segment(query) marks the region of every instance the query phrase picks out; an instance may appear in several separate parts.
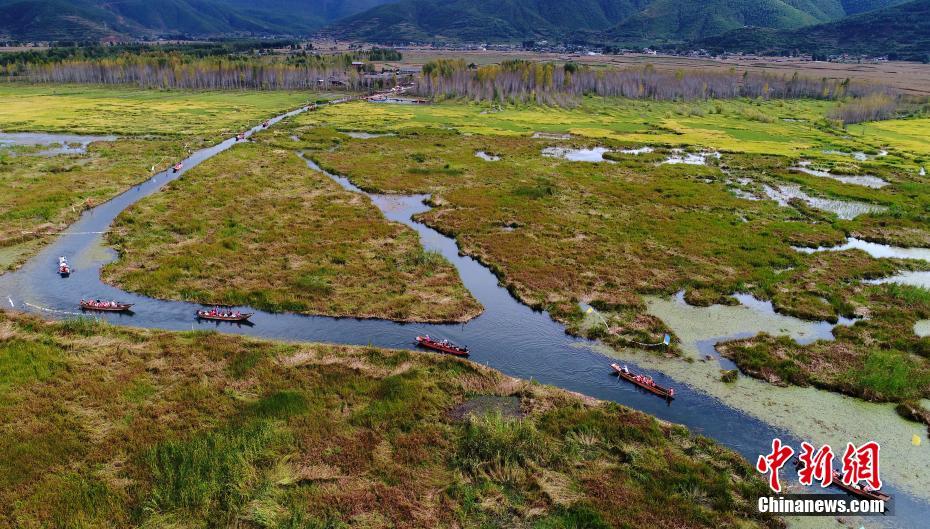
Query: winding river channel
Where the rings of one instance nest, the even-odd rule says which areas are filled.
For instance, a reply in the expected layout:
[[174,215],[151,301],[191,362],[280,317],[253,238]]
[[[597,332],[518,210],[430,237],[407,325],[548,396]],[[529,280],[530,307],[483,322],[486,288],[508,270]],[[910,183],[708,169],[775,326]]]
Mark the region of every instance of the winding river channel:
[[[210,329],[265,338],[413,349],[413,337],[425,332],[469,346],[472,360],[519,378],[535,380],[598,398],[618,402],[671,422],[680,423],[741,453],[751,462],[770,449],[772,437],[780,437],[797,448],[802,440],[831,444],[838,451],[847,443],[874,439],[882,442],[882,472],[888,491],[894,495],[894,516],[863,519],[862,526],[923,527],[930,518],[930,456],[925,427],[899,419],[890,405],[877,405],[810,388],[779,388],[742,376],[733,385],[720,382],[720,369],[729,366],[714,355],[713,344],[722,339],[752,335],[759,331],[790,335],[799,340],[832,338],[829,324],[804,322],[776,314],[756,299],[741,298],[739,307],[690,307],[680,299],[648,299],[649,311],[662,317],[675,331],[694,363],[630,350],[612,350],[592,341],[571,336],[546,313],[532,310],[512,297],[489,269],[470,257],[460,254],[456,241],[411,218],[428,209],[424,195],[404,196],[366,194],[345,178],[326,173],[306,157],[309,167],[327,175],[348,190],[366,195],[387,218],[415,229],[425,249],[439,252],[456,267],[464,284],[486,309],[480,316],[464,324],[405,324],[387,321],[269,313],[244,307],[237,309],[254,313],[252,325],[199,322],[194,315],[200,304],[153,299],[120,290],[99,280],[101,267],[117,258],[115,251],[105,245],[103,236],[119,213],[209,158],[235,146],[235,138],[191,154],[180,173],[162,172],[82,215],[80,219],[17,271],[0,276],[0,300],[18,310],[36,312],[51,318],[74,318],[79,298],[115,299],[135,304],[133,315],[103,314],[97,316],[114,324],[172,330]],[[611,376],[609,364],[617,358],[653,375],[659,384],[675,386],[677,399],[671,405]],[[56,275],[58,256],[67,256],[75,271],[65,280]],[[300,113],[301,109],[271,119],[272,124]],[[914,434],[926,441],[919,448],[910,444]],[[256,126],[247,136],[262,130]]]

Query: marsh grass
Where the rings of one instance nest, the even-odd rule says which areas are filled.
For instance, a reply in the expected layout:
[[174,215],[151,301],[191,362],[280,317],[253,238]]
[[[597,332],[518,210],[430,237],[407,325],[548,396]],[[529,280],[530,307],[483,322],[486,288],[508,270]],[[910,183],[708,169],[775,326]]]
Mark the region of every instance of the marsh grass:
[[[836,322],[839,317],[868,316],[868,321],[836,331],[836,341],[803,346],[767,336],[725,347],[744,371],[780,384],[811,384],[873,400],[896,400],[930,392],[923,379],[927,346],[909,330],[915,320],[927,315],[921,293],[893,288],[887,292],[862,286],[862,280],[887,276],[902,268],[922,267],[919,263],[876,259],[856,251],[802,255],[790,247],[841,245],[850,234],[890,244],[928,246],[927,214],[930,196],[926,181],[915,179],[912,165],[926,150],[911,140],[923,117],[858,126],[850,136],[821,119],[823,108],[812,102],[721,101],[684,105],[589,98],[574,110],[515,105],[487,115],[479,105],[445,103],[424,108],[377,108],[363,114],[358,104],[297,118],[291,126],[303,136],[326,136],[330,126],[396,132],[398,136],[340,142],[315,155],[316,159],[366,189],[379,192],[430,193],[435,209],[419,217],[441,232],[455,236],[462,250],[488,265],[516,297],[566,323],[569,330],[619,346],[658,342],[668,330],[659,320],[644,318],[641,296],[685,291],[685,301],[695,304],[733,303],[732,292],[749,292],[772,303],[777,311],[801,318]],[[797,201],[783,208],[768,200],[747,201],[730,193],[733,186],[763,199],[762,185],[796,185],[812,196],[873,204],[886,210],[845,220]],[[791,171],[799,157],[842,174],[873,174],[891,183],[879,190]],[[607,163],[583,163],[543,157],[541,150],[553,146],[569,148],[608,147]],[[660,165],[672,148],[725,150],[720,161],[711,158],[708,166]],[[598,308],[607,322],[592,326],[577,307],[579,300]],[[487,148],[490,139],[502,159],[494,164],[481,163],[472,153]],[[831,150],[874,153],[866,162],[823,152]],[[462,168],[462,174],[406,170],[413,166]],[[622,148],[652,145],[654,152],[638,156],[621,153]],[[534,131],[574,134],[569,139],[530,138]],[[881,385],[882,369],[900,372]],[[873,350],[890,351],[888,358],[873,357]],[[891,155],[875,155],[891,145]]]
[[[54,350],[62,367],[43,377],[18,377],[9,381],[18,398],[0,400],[0,525],[56,528],[155,527],[202,527],[339,528],[369,524],[385,527],[594,527],[649,523],[693,527],[783,527],[777,519],[757,515],[748,507],[761,482],[742,458],[684,430],[614,404],[593,402],[540,384],[520,384],[484,367],[433,354],[316,344],[280,344],[215,333],[174,333],[99,326],[91,336],[74,333],[67,323],[43,323],[33,317],[0,313],[7,343],[42,343]],[[517,397],[526,413],[520,420],[482,415],[462,423],[448,414],[467,400],[485,395]],[[701,506],[686,503],[701,497]]]
[[[75,87],[6,84],[0,87],[0,131],[43,131],[85,134],[115,134],[122,137],[116,141],[91,144],[86,154],[65,154],[47,157],[33,155],[37,149],[15,148],[16,157],[0,148],[0,248],[11,254],[10,259],[0,259],[6,269],[15,268],[86,210],[151,177],[151,167],[161,171],[193,150],[216,142],[262,120],[303,104],[304,95],[292,93],[164,91],[84,86]],[[12,254],[9,248],[22,250]]]
[[295,153],[264,142],[241,145],[210,160],[170,185],[165,192],[145,199],[119,216],[109,239],[120,252],[120,260],[104,268],[104,279],[153,297],[250,306],[271,311],[289,311],[337,316],[374,317],[406,321],[465,321],[481,312],[478,304],[461,283],[454,268],[440,255],[424,251],[415,232],[396,223],[388,222],[366,198],[343,189],[323,175],[309,169]]
[[[913,333],[914,322],[930,314],[930,296],[922,289],[891,284],[851,288],[845,287],[835,291],[841,302],[857,310],[868,306],[869,318],[850,327],[837,327],[834,333],[836,338],[833,342],[819,341],[803,347],[789,338],[763,335],[753,338],[718,345],[718,350],[725,356],[734,360],[744,372],[780,384],[814,385],[870,400],[897,402],[911,401],[930,396],[930,359],[927,354],[926,342]],[[836,266],[825,268],[825,273],[835,276]],[[803,285],[796,278],[787,284]],[[842,277],[836,279],[843,285]]]

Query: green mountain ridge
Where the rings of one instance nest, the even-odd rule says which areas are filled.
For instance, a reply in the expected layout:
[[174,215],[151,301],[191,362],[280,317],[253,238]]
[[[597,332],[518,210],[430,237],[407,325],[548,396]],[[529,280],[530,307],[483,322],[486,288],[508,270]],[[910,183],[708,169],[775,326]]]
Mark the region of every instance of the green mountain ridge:
[[766,54],[809,53],[823,55],[852,54],[856,55],[887,56],[892,59],[930,62],[930,0],[914,0],[909,2],[855,15],[833,22],[790,30],[782,30],[758,28],[744,28],[700,41],[694,44],[715,51],[739,51]]
[[261,2],[243,0],[0,0],[0,39],[27,40],[96,40],[108,37],[140,37],[183,34],[199,36],[262,35],[309,35],[319,32],[342,39],[379,43],[426,42],[515,42],[530,40],[608,44],[626,47],[705,48],[715,51],[746,51],[785,54],[798,51],[818,54],[855,53],[925,60],[928,52],[927,0],[727,0],[268,0]]
[[385,3],[392,0],[268,0],[261,2],[245,0],[121,0],[117,2],[102,0],[0,0],[0,36],[20,40],[94,40],[111,36],[134,37],[181,33],[197,35],[252,34],[274,34],[307,35],[333,21]]
[[336,22],[327,28],[328,33],[341,38],[382,42],[423,41],[516,41],[532,39],[580,40],[638,46],[698,40],[747,26],[781,29],[794,29],[840,19],[848,15],[887,6],[899,0],[555,0],[402,0],[380,6]]

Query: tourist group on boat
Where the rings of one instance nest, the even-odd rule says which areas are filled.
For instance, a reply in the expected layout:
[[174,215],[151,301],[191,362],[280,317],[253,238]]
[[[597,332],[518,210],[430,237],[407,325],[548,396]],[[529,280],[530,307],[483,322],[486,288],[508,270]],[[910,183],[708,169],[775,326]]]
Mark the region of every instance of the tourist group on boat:
[[621,366],[615,363],[610,365],[615,373],[624,379],[648,391],[668,400],[673,400],[675,397],[675,392],[673,388],[668,388],[658,385],[651,376],[631,372],[629,368],[625,365]]
[[250,313],[245,313],[235,310],[222,309],[218,307],[213,307],[212,309],[206,310],[201,310],[197,311],[198,318],[209,320],[222,321],[245,322],[254,314]]
[[63,277],[68,277],[71,272],[71,268],[67,261],[67,260],[64,256],[60,256],[58,263],[58,273]]
[[81,309],[86,310],[92,310],[116,312],[120,312],[129,311],[133,304],[126,303],[122,303],[115,301],[109,301],[96,299],[92,300],[86,300],[82,298],[79,304]]
[[463,346],[459,346],[445,339],[439,340],[433,338],[428,335],[416,336],[416,343],[421,346],[434,350],[458,356],[469,356],[468,348]]

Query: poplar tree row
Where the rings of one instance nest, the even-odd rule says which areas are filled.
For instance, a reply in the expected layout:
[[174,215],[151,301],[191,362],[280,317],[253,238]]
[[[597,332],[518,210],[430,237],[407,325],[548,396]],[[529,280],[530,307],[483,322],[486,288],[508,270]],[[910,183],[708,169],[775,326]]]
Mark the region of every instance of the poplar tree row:
[[893,96],[892,89],[880,85],[800,76],[796,73],[790,76],[773,74],[698,69],[676,70],[658,70],[651,66],[620,69],[612,68],[593,68],[569,63],[562,65],[524,61],[510,61],[497,65],[478,67],[468,66],[461,60],[439,60],[424,65],[423,74],[416,84],[416,93],[426,97],[459,98],[506,103],[570,104],[573,99],[584,95],[617,96],[640,99],[669,100],[727,99],[740,97],[837,99],[878,94]]
[[325,56],[299,55],[286,59],[205,57],[195,58],[179,54],[137,55],[128,53],[115,57],[67,60],[52,62],[18,62],[0,66],[0,73],[7,78],[43,83],[111,84],[132,85],[144,88],[179,89],[198,89],[319,90],[346,89],[356,91],[371,91],[393,86],[398,81],[392,77],[375,78],[358,71],[351,64],[354,57],[346,55]]

